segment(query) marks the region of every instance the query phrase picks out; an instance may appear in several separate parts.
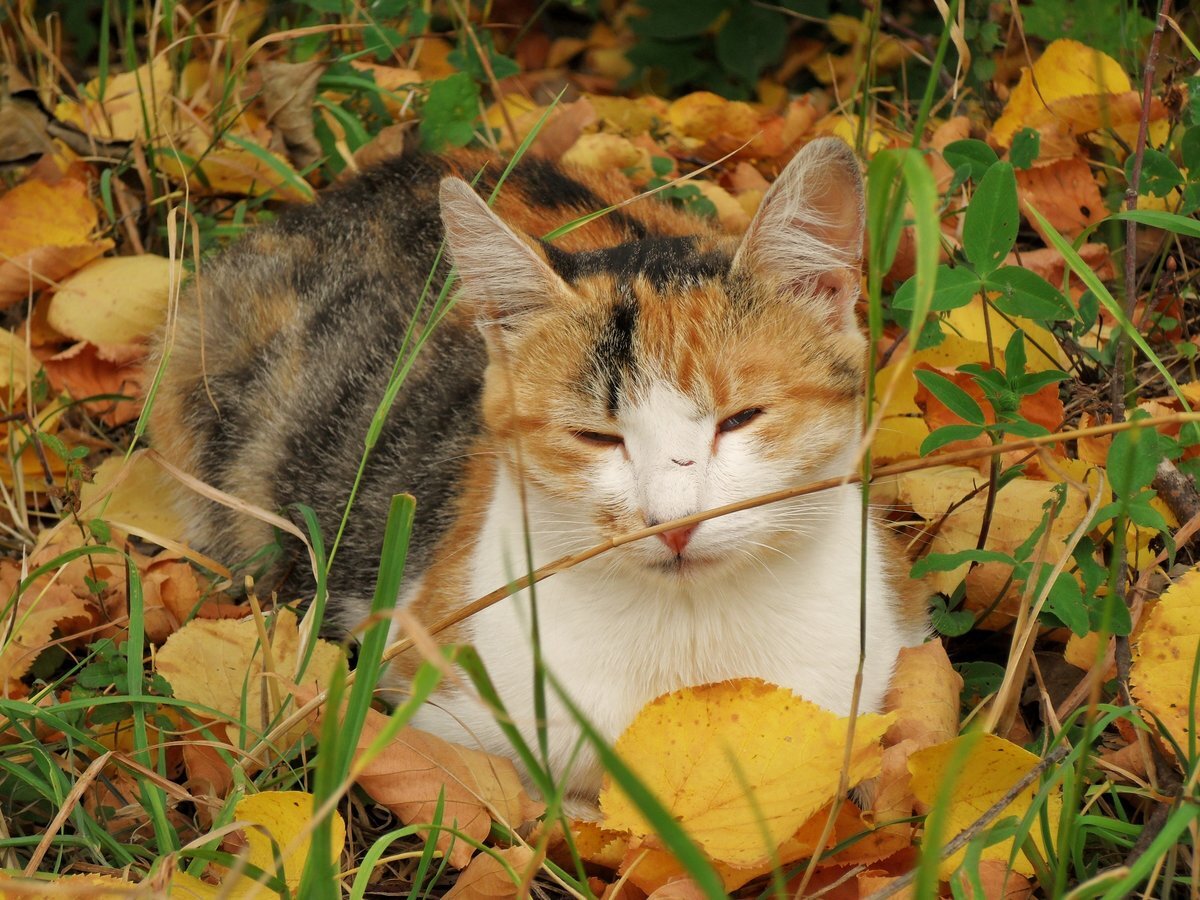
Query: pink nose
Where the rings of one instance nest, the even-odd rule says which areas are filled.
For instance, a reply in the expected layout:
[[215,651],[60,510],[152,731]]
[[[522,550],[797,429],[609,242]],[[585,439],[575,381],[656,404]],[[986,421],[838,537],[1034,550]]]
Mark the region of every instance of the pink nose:
[[699,525],[691,525],[668,530],[656,535],[677,556],[681,555]]

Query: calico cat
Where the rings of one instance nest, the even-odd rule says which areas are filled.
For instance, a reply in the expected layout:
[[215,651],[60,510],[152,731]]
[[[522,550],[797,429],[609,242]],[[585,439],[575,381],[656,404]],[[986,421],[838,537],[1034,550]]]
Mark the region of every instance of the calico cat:
[[[404,490],[419,498],[401,603],[426,623],[526,572],[526,528],[535,567],[609,537],[762,493],[850,472],[859,445],[866,344],[855,317],[864,215],[859,163],[840,140],[809,143],[780,174],[741,241],[657,200],[639,200],[549,242],[540,238],[552,229],[629,197],[624,179],[570,171],[550,161],[530,159],[518,165],[488,208],[500,169],[477,156],[405,156],[363,173],[256,231],[204,267],[167,340],[172,355],[153,410],[152,439],[165,455],[198,478],[271,511],[300,501],[313,507],[327,537],[336,531],[373,417],[413,316],[428,335],[370,458],[329,582],[330,607],[346,628],[361,622],[369,606],[389,497]],[[541,651],[549,669],[602,734],[613,740],[647,701],[682,686],[751,675],[781,684],[838,713],[848,712],[859,654],[860,556],[866,553],[866,660],[860,710],[879,709],[898,651],[927,635],[923,598],[903,579],[904,559],[872,521],[863,547],[859,488],[848,486],[667,531],[551,577],[537,586]],[[533,656],[527,591],[479,613],[442,637],[474,643],[518,727],[533,734]],[[220,560],[244,559],[274,539],[270,526],[187,493],[179,497],[193,547]],[[513,753],[481,701],[448,684],[415,723],[455,741]],[[580,734],[552,694],[548,720],[551,765],[575,795],[595,797],[601,773],[586,751],[566,770]],[[456,305],[434,328],[416,308],[443,236],[461,280]],[[285,600],[312,594],[307,566],[292,558],[271,573]],[[401,684],[421,660],[411,653],[392,664],[392,682]],[[434,295],[447,274],[445,265],[433,276]]]

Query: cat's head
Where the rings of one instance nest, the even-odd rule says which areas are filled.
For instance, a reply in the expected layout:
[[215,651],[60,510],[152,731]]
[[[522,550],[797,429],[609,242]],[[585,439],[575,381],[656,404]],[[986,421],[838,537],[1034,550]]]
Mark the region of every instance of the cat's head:
[[[659,238],[568,255],[511,230],[458,178],[442,182],[441,206],[449,247],[462,280],[461,298],[474,307],[491,354],[484,395],[484,422],[503,447],[515,451],[547,519],[531,527],[563,536],[562,549],[581,549],[597,540],[789,486],[847,472],[858,444],[865,346],[853,308],[859,294],[864,194],[857,160],[843,142],[826,138],[808,144],[778,176],[741,241],[704,230],[693,238]],[[745,511],[630,545],[622,550],[623,563],[676,574],[753,560],[785,548],[806,530],[796,504]]]

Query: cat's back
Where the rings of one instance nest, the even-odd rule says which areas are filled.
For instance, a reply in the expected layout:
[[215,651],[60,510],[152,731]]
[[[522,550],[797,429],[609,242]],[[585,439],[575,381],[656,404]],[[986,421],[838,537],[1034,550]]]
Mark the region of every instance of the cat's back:
[[[168,459],[201,481],[272,513],[298,501],[313,506],[328,542],[336,531],[363,453],[364,439],[406,340],[422,334],[449,267],[438,259],[443,236],[437,199],[439,181],[450,174],[474,181],[481,196],[488,197],[503,176],[503,167],[479,153],[443,157],[415,154],[381,164],[323,192],[309,205],[291,207],[202,265],[165,333],[160,351],[170,356],[151,411],[153,443]],[[368,466],[340,553],[340,570],[369,586],[370,578],[353,569],[373,566],[389,498],[400,490],[416,492],[420,507],[411,562],[421,568],[449,523],[460,470],[478,430],[478,397],[487,355],[472,323],[452,312],[432,332],[408,374]],[[493,206],[514,227],[537,237],[629,196],[624,179],[571,172],[551,161],[531,159],[518,165],[504,180]],[[271,527],[250,515],[235,513],[183,490],[177,498],[193,547],[228,564],[242,562],[275,538]],[[555,240],[556,246],[571,252],[705,229],[697,220],[661,204],[642,202],[590,222]],[[302,569],[287,584],[299,592],[309,578]]]

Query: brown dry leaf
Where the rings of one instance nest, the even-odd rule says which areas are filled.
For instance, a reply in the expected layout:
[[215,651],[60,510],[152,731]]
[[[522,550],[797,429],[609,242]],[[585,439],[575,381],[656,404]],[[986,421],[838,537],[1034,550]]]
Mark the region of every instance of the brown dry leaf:
[[884,737],[888,745],[910,740],[918,747],[925,747],[951,740],[958,734],[960,697],[964,679],[953,669],[940,638],[916,647],[901,649],[885,701],[884,709],[896,713],[896,720]]
[[[1193,692],[1193,675],[1200,639],[1200,568],[1193,568],[1164,592],[1152,606],[1134,643],[1130,676],[1133,696],[1145,711],[1159,719],[1175,741],[1185,748],[1189,746],[1191,730],[1190,698]],[[1151,727],[1156,727],[1148,714]]]
[[179,282],[183,267],[163,257],[147,254],[133,257],[114,257],[97,260],[61,281],[46,309],[47,324],[72,340],[91,342],[97,345],[129,345],[152,335],[165,321],[171,284]]
[[160,53],[154,60],[133,71],[111,75],[103,81],[97,77],[82,87],[83,100],[63,99],[55,110],[55,116],[59,121],[73,125],[86,133],[102,140],[127,142],[166,135],[172,130],[176,119],[173,98],[174,77],[167,53]]
[[268,122],[281,140],[272,142],[271,149],[286,151],[288,157],[300,168],[306,168],[321,156],[322,150],[314,131],[313,110],[318,80],[327,66],[321,60],[310,60],[305,62],[265,61],[259,64],[262,80],[262,98]]
[[[1048,165],[1016,171],[1019,205],[1023,211],[1031,204],[1059,232],[1072,241],[1090,226],[1104,219],[1108,212],[1100,193],[1099,187],[1087,162],[1078,157],[1057,160]],[[1032,216],[1027,216],[1027,221],[1039,234],[1046,243],[1050,243],[1042,228]]]
[[1025,900],[1032,897],[1034,892],[1033,884],[1028,879],[1014,871],[1009,870],[1007,862],[994,859],[981,859],[978,864],[977,873],[982,891],[981,898],[976,898],[969,878],[960,872],[953,878],[967,900]]
[[[98,211],[90,199],[86,184],[74,178],[62,178],[52,185],[35,177],[16,186],[0,197],[0,308],[10,305],[55,282],[104,253],[113,246],[112,240],[92,238],[98,224]],[[55,213],[52,217],[45,212],[52,209]]]
[[461,873],[453,886],[442,896],[462,900],[506,900],[517,897],[523,880],[534,857],[534,852],[525,846],[517,845],[511,847],[495,850],[475,856]]
[[0,162],[10,163],[53,151],[54,146],[46,130],[49,118],[37,103],[23,97],[12,96],[7,90],[0,93]]
[[[213,717],[215,713],[236,722],[242,721],[244,703],[246,732],[244,739],[253,742],[265,732],[279,711],[281,698],[289,697],[287,688],[295,674],[301,648],[296,615],[288,609],[277,609],[267,626],[271,639],[272,676],[265,663],[257,625],[253,617],[239,621],[195,619],[170,637],[155,656],[156,669],[171,685],[176,698],[196,706],[201,715]],[[344,660],[340,649],[326,641],[318,641],[302,684],[327,686],[334,668]],[[307,728],[302,721],[279,739],[285,745],[299,739]]]
[[[756,679],[740,679],[680,690],[656,699],[644,708],[613,746],[700,846],[715,860],[742,867],[762,864],[782,842],[836,795],[849,722],[784,689]],[[851,786],[879,773],[882,751],[878,743],[892,717],[866,714],[857,720],[849,772]],[[645,836],[653,832],[629,798],[606,778],[600,799],[606,827]],[[755,792],[748,798],[743,783]]]
[[[949,811],[943,840],[948,840],[972,824],[1039,763],[1039,758],[1019,746],[994,735],[974,733],[914,753],[908,762],[913,778],[913,789],[918,799],[928,807],[936,803],[946,779],[953,778],[951,800],[944,808]],[[1039,786],[1034,783],[1027,786],[1001,813],[1001,817],[1014,816],[1020,819],[1029,810]],[[1062,799],[1061,789],[1055,788],[1046,801],[1050,835],[1057,834]],[[987,845],[982,851],[982,859],[1007,861],[1013,848],[1013,839]],[[939,863],[940,876],[945,880],[963,863],[967,848],[963,848]],[[1035,823],[1028,833],[1044,859],[1047,851],[1042,829]],[[1018,854],[1013,864],[1014,870],[1024,875],[1034,874],[1032,865],[1023,854]],[[960,753],[965,755],[953,773],[948,769]]]
[[168,150],[158,157],[160,169],[175,179],[186,180],[192,190],[203,195],[228,194],[247,196],[270,195],[278,199],[291,202],[309,202],[315,197],[314,192],[282,155],[264,148],[257,135],[243,135],[232,129],[214,148],[214,140],[211,134],[197,126],[188,132],[180,157]]
[[20,578],[20,569],[16,564],[7,561],[0,569],[0,597],[5,598],[0,610],[0,677],[0,685],[22,678],[30,669],[40,653],[49,646],[55,628],[63,621],[86,616],[89,610],[88,604],[74,594],[70,587],[60,580],[50,581],[43,580],[25,590],[13,608],[10,604]]
[[[115,427],[137,419],[142,409],[146,373],[143,364],[144,348],[136,345],[109,346],[102,348],[88,342],[80,342],[42,361],[50,384],[56,391],[65,392],[75,399],[84,401],[84,408],[108,425]],[[105,395],[122,395],[125,399],[87,399]]]
[[[445,741],[434,735],[411,728],[403,728],[385,750],[362,766],[355,762],[355,780],[373,799],[392,810],[403,822],[432,823],[439,796],[444,792],[443,822],[479,842],[489,835],[493,809],[500,820],[514,828],[531,820],[542,813],[545,805],[531,799],[522,785],[512,761]],[[385,726],[389,717],[369,709],[356,751],[361,755]],[[465,841],[455,841],[449,853],[450,864],[461,869],[468,863],[475,849]],[[438,832],[437,846],[445,852],[454,838],[444,830]],[[325,709],[316,714],[310,727],[318,733]],[[312,696],[311,691],[297,691],[300,702]]]

